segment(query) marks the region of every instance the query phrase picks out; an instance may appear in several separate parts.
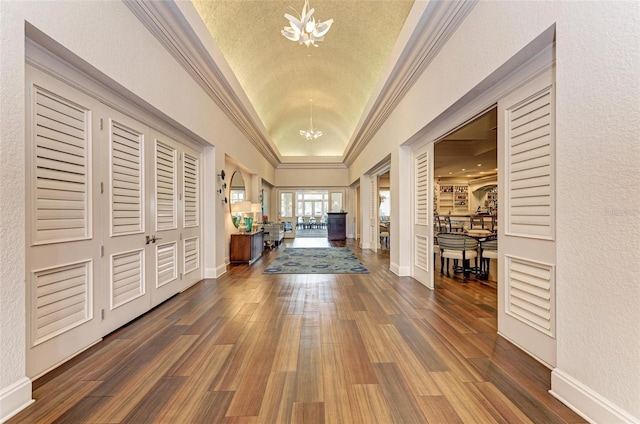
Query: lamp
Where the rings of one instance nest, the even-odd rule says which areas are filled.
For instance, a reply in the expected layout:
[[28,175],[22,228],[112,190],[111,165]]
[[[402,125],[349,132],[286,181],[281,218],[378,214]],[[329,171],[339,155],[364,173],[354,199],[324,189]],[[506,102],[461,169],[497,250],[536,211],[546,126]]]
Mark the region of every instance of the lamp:
[[300,134],[308,140],[314,140],[322,136],[323,134],[321,131],[313,129],[312,116],[312,100],[310,100],[310,120],[309,129],[307,130],[300,130]]
[[246,217],[244,218],[246,226],[247,226],[247,232],[252,231],[253,227],[253,222],[255,219],[255,214],[257,213],[261,213],[262,211],[262,205],[259,203],[251,203],[250,211],[252,215],[252,217]]
[[234,221],[234,225],[238,228],[239,232],[251,232],[250,226],[247,230],[245,220],[243,220],[243,214],[251,212],[251,203],[248,201],[239,201],[241,202],[236,202],[231,205],[231,211],[240,215]]
[[309,1],[305,0],[301,15],[298,13],[299,19],[289,14],[284,13],[284,17],[289,20],[290,26],[285,26],[281,32],[283,36],[292,41],[297,42],[302,45],[318,47],[315,42],[323,41],[324,35],[328,32],[333,22],[333,18],[324,22],[320,21],[316,22],[312,16],[315,10],[309,6]]

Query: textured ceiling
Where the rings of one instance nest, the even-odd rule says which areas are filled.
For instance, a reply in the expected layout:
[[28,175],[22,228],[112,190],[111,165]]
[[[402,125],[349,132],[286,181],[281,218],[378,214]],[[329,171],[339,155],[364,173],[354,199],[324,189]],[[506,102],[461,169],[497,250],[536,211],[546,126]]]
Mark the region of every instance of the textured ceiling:
[[436,143],[434,150],[434,175],[438,178],[479,178],[497,175],[497,109],[493,108],[455,131]]
[[[327,156],[340,158],[344,153],[356,130],[370,96],[376,86],[399,34],[413,4],[413,0],[310,0],[310,6],[315,9],[314,18],[323,21],[334,19],[333,25],[319,46],[309,48],[284,38],[280,32],[288,23],[283,14],[300,14],[304,0],[273,1],[269,0],[210,0],[192,2],[230,66],[266,129],[269,137],[283,158],[291,157]],[[323,136],[313,141],[305,140],[298,132],[309,128],[309,100],[313,101],[313,127],[323,132]]]

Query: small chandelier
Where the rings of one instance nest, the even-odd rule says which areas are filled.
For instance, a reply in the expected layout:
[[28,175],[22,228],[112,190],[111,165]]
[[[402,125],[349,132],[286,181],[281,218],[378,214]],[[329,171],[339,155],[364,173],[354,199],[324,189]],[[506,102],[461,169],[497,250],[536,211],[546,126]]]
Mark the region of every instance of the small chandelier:
[[309,7],[309,1],[305,0],[302,13],[298,15],[299,19],[289,14],[284,13],[284,17],[289,20],[290,26],[285,26],[281,32],[283,36],[292,41],[297,42],[302,45],[318,47],[315,42],[323,41],[324,35],[328,32],[333,22],[333,18],[323,22],[321,21],[316,22],[312,16],[315,10]]
[[323,134],[322,132],[313,128],[312,117],[312,100],[310,100],[310,120],[309,129],[307,130],[300,130],[300,134],[308,140],[314,140],[322,136]]

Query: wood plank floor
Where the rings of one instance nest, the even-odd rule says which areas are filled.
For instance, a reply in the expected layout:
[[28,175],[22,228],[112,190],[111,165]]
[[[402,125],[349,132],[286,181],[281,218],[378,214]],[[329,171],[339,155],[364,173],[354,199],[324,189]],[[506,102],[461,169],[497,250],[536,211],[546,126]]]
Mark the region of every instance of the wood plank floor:
[[[371,274],[325,275],[262,275],[262,270],[283,248],[269,250],[252,266],[233,266],[227,274],[216,280],[205,280],[106,337],[104,341],[34,382],[35,403],[7,422],[12,423],[504,423],[582,423],[586,422],[550,395],[550,371],[496,334],[496,285],[445,277],[437,279],[434,292],[407,277],[397,277],[389,271],[389,252],[362,251],[352,242],[347,242]],[[295,247],[327,245],[327,240],[299,239],[294,242]]]

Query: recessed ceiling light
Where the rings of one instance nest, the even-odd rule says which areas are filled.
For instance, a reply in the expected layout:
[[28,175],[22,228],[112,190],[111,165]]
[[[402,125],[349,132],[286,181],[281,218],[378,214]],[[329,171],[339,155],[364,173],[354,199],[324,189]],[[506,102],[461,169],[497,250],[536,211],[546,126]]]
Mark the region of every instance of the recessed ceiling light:
[[462,171],[466,171],[465,167],[464,169],[463,167]]
[[449,175],[453,174],[451,173],[453,172],[449,172]]
[[483,165],[479,163],[478,162],[477,166],[480,167]]
[[469,174],[467,174],[466,177],[471,177],[471,175]]
[[480,174],[484,174],[485,172],[484,171],[480,171]]

